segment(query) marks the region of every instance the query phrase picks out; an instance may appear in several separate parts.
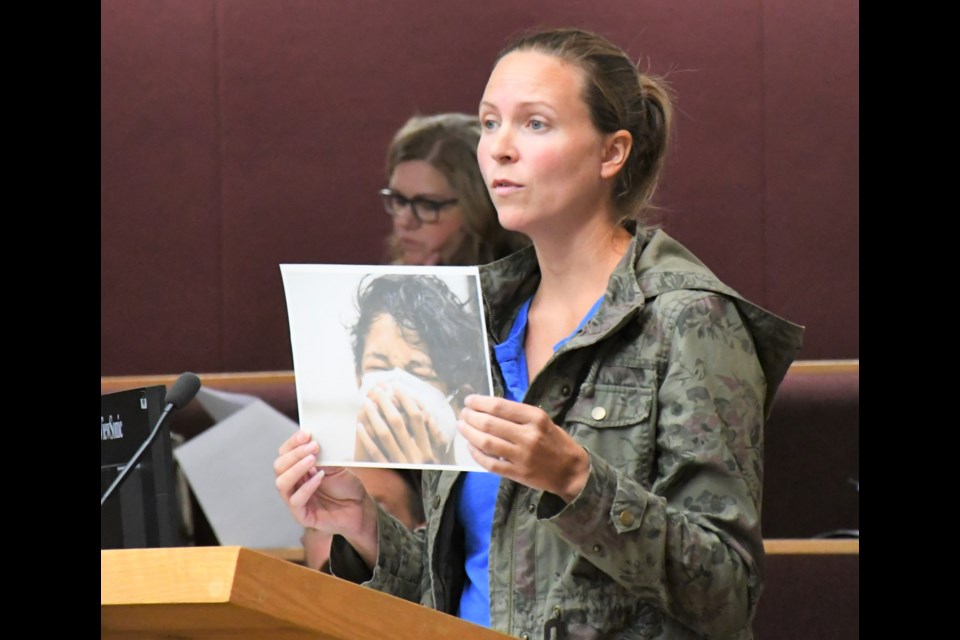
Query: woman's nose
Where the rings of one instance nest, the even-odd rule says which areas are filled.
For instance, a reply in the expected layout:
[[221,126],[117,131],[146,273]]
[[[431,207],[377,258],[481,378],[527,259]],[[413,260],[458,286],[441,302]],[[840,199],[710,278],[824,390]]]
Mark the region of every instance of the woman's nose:
[[489,143],[488,149],[492,158],[501,163],[515,161],[517,154],[512,133],[508,127],[502,126],[497,131],[492,133],[488,139]]
[[413,207],[412,203],[408,203],[403,206],[397,208],[393,218],[395,228],[406,230],[410,230],[418,228],[421,224],[413,211]]

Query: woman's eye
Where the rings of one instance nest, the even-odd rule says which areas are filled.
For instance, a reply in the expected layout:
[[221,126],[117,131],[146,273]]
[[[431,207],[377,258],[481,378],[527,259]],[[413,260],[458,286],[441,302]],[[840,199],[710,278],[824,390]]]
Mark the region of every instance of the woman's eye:
[[489,119],[484,119],[482,122],[483,129],[488,130],[493,130],[497,124],[495,120]]
[[545,129],[546,123],[542,121],[538,120],[532,120],[529,122],[529,126],[532,130],[537,131]]

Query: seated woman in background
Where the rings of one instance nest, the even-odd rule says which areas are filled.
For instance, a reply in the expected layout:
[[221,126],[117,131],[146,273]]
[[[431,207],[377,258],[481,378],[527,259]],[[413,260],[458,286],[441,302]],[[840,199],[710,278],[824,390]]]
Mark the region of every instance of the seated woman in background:
[[529,244],[525,236],[505,230],[500,224],[479,169],[476,153],[481,131],[478,117],[456,113],[444,113],[427,116],[414,116],[397,132],[387,152],[386,173],[389,185],[381,193],[386,211],[393,219],[393,232],[388,239],[390,263],[406,265],[476,265],[495,261]]

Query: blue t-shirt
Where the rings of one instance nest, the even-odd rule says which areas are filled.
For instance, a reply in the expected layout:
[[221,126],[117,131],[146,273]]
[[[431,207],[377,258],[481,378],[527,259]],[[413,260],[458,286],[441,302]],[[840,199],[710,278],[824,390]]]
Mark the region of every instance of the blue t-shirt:
[[[467,577],[461,597],[458,617],[485,627],[490,627],[489,575],[488,570],[489,546],[494,510],[500,479],[497,474],[480,472],[466,472],[457,495],[457,516],[465,531],[466,573]],[[524,347],[526,329],[531,297],[521,306],[507,339],[494,346],[494,354],[503,375],[505,389],[504,398],[515,401],[522,401],[529,387],[529,375]],[[573,337],[597,312],[602,301],[602,296],[591,308],[573,332],[553,347],[554,352]]]

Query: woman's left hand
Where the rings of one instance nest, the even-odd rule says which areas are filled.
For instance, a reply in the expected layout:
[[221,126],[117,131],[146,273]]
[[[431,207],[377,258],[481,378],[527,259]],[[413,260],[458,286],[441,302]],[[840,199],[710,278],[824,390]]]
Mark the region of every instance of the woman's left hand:
[[582,491],[590,472],[590,461],[586,450],[555,424],[542,409],[497,397],[470,395],[465,400],[465,407],[458,422],[459,432],[468,442],[472,456],[485,469],[530,487],[552,493],[569,503]]

